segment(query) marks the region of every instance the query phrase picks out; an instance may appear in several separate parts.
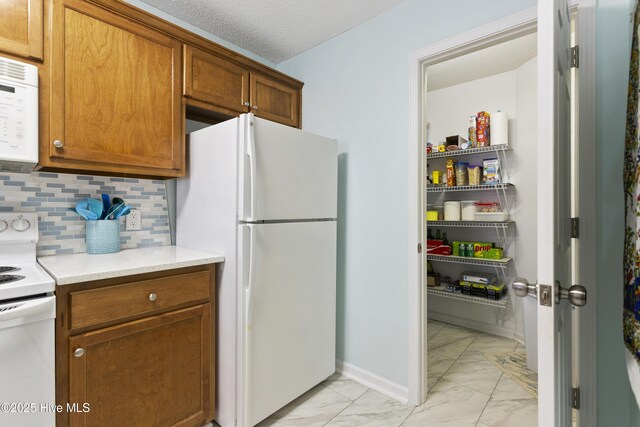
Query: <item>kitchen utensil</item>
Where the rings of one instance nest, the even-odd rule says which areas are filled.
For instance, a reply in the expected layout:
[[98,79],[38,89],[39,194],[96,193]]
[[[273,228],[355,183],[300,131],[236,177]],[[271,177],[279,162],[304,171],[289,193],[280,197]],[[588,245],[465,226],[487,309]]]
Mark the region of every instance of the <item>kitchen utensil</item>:
[[123,203],[114,203],[106,214],[105,219],[114,219],[113,216],[114,213],[125,205],[121,204]]
[[96,217],[96,219],[98,219],[102,216],[103,208],[102,201],[101,201],[89,198],[91,199],[87,199],[87,201],[88,209],[94,213]]
[[125,216],[129,214],[131,211],[130,206],[124,205],[115,215],[115,219],[119,219],[121,216]]
[[97,220],[99,216],[92,211],[88,209],[88,205],[87,200],[89,199],[85,199],[76,203],[76,206],[75,211],[86,220]]
[[105,219],[107,218],[107,214],[110,209],[112,205],[111,204],[110,198],[108,194],[102,193],[104,194],[101,194],[103,208],[102,213],[100,217],[100,219]]

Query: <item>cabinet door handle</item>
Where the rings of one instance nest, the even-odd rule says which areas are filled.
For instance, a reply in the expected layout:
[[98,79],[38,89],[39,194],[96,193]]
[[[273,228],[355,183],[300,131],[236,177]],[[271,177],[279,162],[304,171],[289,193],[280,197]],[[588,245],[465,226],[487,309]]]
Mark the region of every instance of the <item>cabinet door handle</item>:
[[81,357],[85,354],[85,350],[82,348],[76,348],[74,351],[74,355],[76,358],[80,358]]
[[252,109],[257,110],[258,108],[258,106],[257,105],[253,105],[252,108]]
[[250,105],[250,104],[248,101],[243,103],[244,106],[249,107]]
[[149,301],[153,302],[157,300],[157,294],[155,293],[150,293],[148,299],[149,297]]
[[63,148],[64,146],[64,142],[61,140],[55,140],[54,139],[53,144],[56,148]]

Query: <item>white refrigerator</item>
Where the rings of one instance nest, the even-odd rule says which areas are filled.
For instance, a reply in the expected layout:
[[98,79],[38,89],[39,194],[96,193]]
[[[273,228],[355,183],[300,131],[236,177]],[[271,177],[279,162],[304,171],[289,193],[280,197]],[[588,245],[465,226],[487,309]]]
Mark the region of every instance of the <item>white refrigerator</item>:
[[245,114],[237,118],[191,133],[188,140],[187,176],[177,182],[176,245],[225,255],[225,261],[217,273],[217,360],[216,421],[222,426],[253,426],[331,375],[335,368],[337,166],[337,142],[333,140]]

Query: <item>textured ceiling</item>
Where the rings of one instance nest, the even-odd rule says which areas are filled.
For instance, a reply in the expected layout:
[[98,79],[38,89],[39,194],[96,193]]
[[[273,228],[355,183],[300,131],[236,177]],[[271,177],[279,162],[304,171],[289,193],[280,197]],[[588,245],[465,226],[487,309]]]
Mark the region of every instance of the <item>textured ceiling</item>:
[[405,0],[141,0],[146,3],[201,29],[258,55],[275,63],[281,62],[356,26],[399,4]]
[[467,82],[516,69],[527,61],[536,56],[537,48],[537,34],[533,33],[528,35],[499,44],[461,56],[427,67],[427,90],[431,91]]

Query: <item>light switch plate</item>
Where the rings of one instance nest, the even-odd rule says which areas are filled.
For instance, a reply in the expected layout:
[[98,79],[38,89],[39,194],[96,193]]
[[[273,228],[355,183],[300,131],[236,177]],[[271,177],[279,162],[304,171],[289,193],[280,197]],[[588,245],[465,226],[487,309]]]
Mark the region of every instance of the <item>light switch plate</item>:
[[130,213],[126,217],[126,231],[137,231],[141,230],[141,213],[139,209],[132,209]]

